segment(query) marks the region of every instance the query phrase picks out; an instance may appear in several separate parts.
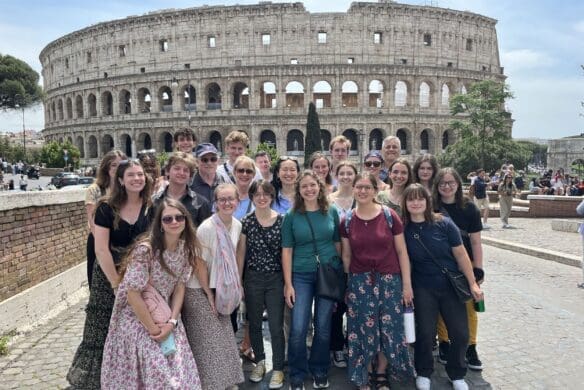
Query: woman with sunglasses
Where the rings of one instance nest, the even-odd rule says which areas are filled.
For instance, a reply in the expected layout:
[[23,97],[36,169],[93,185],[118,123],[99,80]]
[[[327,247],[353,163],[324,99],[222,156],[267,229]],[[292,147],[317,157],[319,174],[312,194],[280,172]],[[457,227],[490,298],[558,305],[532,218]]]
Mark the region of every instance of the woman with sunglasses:
[[[121,281],[116,298],[105,345],[101,375],[101,389],[160,388],[201,389],[197,367],[190,348],[180,316],[187,281],[200,259],[200,251],[193,222],[186,216],[190,213],[179,201],[172,199],[164,199],[158,207],[151,226],[146,235],[135,244],[121,267],[120,277]],[[149,311],[142,295],[144,290],[151,285],[169,305],[172,314],[166,323],[156,323]],[[176,352],[165,357],[159,344],[172,335],[175,341]]]
[[89,230],[86,247],[87,261],[87,265],[88,285],[91,286],[92,280],[93,269],[96,258],[95,251],[94,228],[94,216],[97,205],[100,199],[113,189],[115,182],[115,177],[117,168],[120,161],[127,158],[125,154],[118,150],[112,150],[103,157],[98,168],[96,176],[96,181],[87,188],[85,196],[85,202],[86,212]]
[[434,180],[438,172],[439,168],[438,162],[435,157],[431,154],[424,154],[418,158],[415,162],[413,167],[414,181],[421,184],[432,194],[434,184]]
[[272,183],[276,191],[276,196],[271,208],[281,214],[285,214],[293,206],[295,194],[295,183],[297,178],[300,173],[300,166],[296,157],[281,156],[276,163],[274,170],[274,177]]
[[182,314],[188,338],[199,372],[202,388],[219,390],[237,388],[237,384],[244,381],[243,371],[240,363],[236,340],[229,315],[218,313],[215,307],[215,296],[214,291],[217,285],[220,267],[226,267],[237,276],[238,272],[236,257],[236,251],[241,231],[241,224],[233,215],[237,208],[239,195],[235,184],[220,184],[215,190],[214,199],[216,212],[197,228],[197,238],[202,247],[201,257],[204,261],[199,264],[187,283]]
[[150,223],[150,208],[151,182],[138,160],[121,160],[117,168],[113,189],[98,203],[94,220],[96,263],[94,267],[89,299],[86,309],[86,317],[82,342],[78,348],[67,376],[67,380],[74,388],[93,389],[100,389],[101,366],[104,346],[117,288],[119,284],[119,267],[123,256],[136,237],[147,230]]
[[349,379],[362,390],[375,389],[389,390],[389,377],[399,381],[411,380],[414,376],[414,370],[405,337],[403,322],[403,307],[412,305],[413,295],[412,290],[409,259],[404,239],[402,222],[396,212],[379,204],[375,198],[378,191],[378,178],[371,174],[364,173],[355,177],[353,189],[357,207],[341,221],[340,228],[344,269],[349,272],[347,298],[347,323],[349,351]]
[[235,178],[235,182],[239,195],[239,199],[238,206],[234,213],[235,218],[241,221],[242,218],[254,210],[254,204],[248,193],[250,187],[254,180],[256,173],[256,167],[254,162],[250,157],[244,156],[240,156],[235,161],[233,165],[233,170]]
[[[462,179],[455,169],[448,167],[440,170],[436,176],[436,181],[432,195],[434,210],[450,217],[460,230],[462,241],[472,263],[476,281],[480,285],[484,280],[483,263],[483,255],[481,237],[482,226],[480,212],[476,205],[462,193]],[[479,358],[476,349],[477,339],[478,317],[471,300],[467,304],[467,317],[469,329],[469,343],[466,353],[467,366],[472,370],[482,371],[482,363]],[[448,357],[449,347],[448,332],[443,320],[440,316],[438,320],[439,361],[445,365]]]
[[252,382],[261,382],[266,372],[265,356],[262,332],[262,314],[265,306],[267,311],[272,347],[272,364],[273,372],[269,385],[269,389],[277,389],[283,387],[284,377],[284,357],[285,345],[283,327],[283,313],[284,309],[283,284],[281,257],[281,229],[283,216],[270,208],[275,196],[275,191],[270,182],[263,180],[253,182],[249,190],[249,197],[254,201],[255,211],[245,216],[242,221],[242,232],[238,249],[238,264],[243,283],[251,343],[257,362],[249,378]]
[[500,218],[503,224],[502,227],[505,228],[509,228],[513,227],[509,224],[509,219],[511,212],[513,201],[513,199],[517,192],[516,186],[513,180],[513,175],[510,171],[504,175],[504,176],[501,182],[497,188],[497,192],[499,196],[500,214]]
[[309,162],[309,168],[313,170],[323,182],[325,184],[327,191],[327,195],[332,193],[334,191],[333,180],[331,173],[331,166],[330,162],[326,156],[320,152],[314,152],[311,156]]
[[384,161],[382,156],[380,152],[375,150],[368,152],[364,159],[364,171],[369,173],[373,175],[376,179],[378,183],[377,186],[380,191],[385,191],[389,186],[380,179],[380,175]]
[[460,301],[449,281],[442,271],[442,266],[453,272],[462,272],[468,283],[473,298],[478,301],[483,299],[483,294],[475,279],[471,262],[465,249],[458,229],[451,219],[433,212],[432,201],[428,192],[421,184],[415,183],[407,187],[403,193],[404,231],[408,253],[412,266],[412,283],[415,301],[416,341],[414,349],[414,358],[417,375],[416,388],[420,390],[430,390],[434,362],[432,351],[435,338],[438,314],[442,316],[447,327],[450,340],[450,349],[446,366],[446,371],[454,390],[468,390],[468,386],[464,379],[467,369],[465,359],[468,343],[468,329],[466,305]]
[[[332,312],[335,304],[333,300],[315,296],[317,261],[314,251],[314,244],[318,249],[320,261],[325,264],[333,261],[340,253],[340,240],[338,228],[338,214],[334,207],[330,207],[325,195],[326,189],[323,183],[313,171],[305,170],[296,181],[294,206],[285,216],[282,228],[282,263],[285,285],[284,294],[286,302],[291,311],[291,318],[288,353],[290,388],[294,390],[303,388],[304,379],[310,372],[314,379],[313,388],[318,389],[328,387],[328,371],[330,367],[330,357],[329,353],[331,321]],[[314,327],[315,331],[309,360],[307,356],[306,338],[313,301],[315,306],[314,315]]]
[[388,179],[390,188],[379,192],[377,198],[378,201],[392,209],[401,217],[403,216],[402,201],[402,196],[404,189],[413,181],[412,169],[406,158],[397,158],[390,166]]

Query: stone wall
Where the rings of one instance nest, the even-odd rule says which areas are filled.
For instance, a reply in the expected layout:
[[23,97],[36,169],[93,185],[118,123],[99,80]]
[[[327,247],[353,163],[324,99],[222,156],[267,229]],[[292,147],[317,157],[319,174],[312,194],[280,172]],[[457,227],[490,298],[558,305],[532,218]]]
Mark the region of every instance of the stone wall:
[[578,217],[576,209],[584,197],[564,196],[536,195],[528,195],[529,205],[529,216],[539,218],[545,217],[564,218],[574,218]]
[[87,223],[85,213],[83,189],[19,193],[3,193],[0,197],[0,302],[67,270],[85,260],[85,246],[87,234]]

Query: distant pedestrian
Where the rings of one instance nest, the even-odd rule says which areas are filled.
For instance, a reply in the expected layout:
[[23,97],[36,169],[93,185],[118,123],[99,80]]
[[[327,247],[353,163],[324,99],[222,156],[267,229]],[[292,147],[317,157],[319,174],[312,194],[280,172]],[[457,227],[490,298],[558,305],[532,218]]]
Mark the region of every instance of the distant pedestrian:
[[[582,202],[578,205],[576,210],[579,216],[584,216],[584,200],[582,200]],[[582,237],[583,249],[584,249],[584,222],[580,223],[579,232],[580,233]],[[583,282],[579,284],[578,283],[578,287],[583,288],[584,288],[584,251],[583,252],[582,268],[583,274]]]
[[491,227],[487,224],[489,215],[489,198],[487,192],[487,187],[488,179],[486,176],[484,169],[480,168],[477,172],[477,177],[476,175],[471,183],[471,186],[474,186],[474,201],[479,210],[482,210],[482,229],[488,229]]
[[21,174],[19,182],[19,186],[21,191],[26,191],[28,183],[26,178],[23,174],[22,176]]
[[503,224],[503,228],[511,228],[511,225],[509,223],[509,215],[510,217],[514,196],[516,195],[517,189],[513,180],[513,176],[511,173],[507,173],[503,178],[502,182],[499,185],[497,191],[499,195],[500,213],[500,218]]

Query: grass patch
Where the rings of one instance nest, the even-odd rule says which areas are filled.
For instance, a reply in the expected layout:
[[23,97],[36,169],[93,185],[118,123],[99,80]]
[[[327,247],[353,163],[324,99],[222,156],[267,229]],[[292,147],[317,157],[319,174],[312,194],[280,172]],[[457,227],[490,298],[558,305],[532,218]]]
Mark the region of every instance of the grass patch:
[[8,344],[12,337],[16,336],[16,332],[13,330],[8,333],[1,336],[0,337],[0,356],[4,356],[8,355],[9,347],[8,349]]

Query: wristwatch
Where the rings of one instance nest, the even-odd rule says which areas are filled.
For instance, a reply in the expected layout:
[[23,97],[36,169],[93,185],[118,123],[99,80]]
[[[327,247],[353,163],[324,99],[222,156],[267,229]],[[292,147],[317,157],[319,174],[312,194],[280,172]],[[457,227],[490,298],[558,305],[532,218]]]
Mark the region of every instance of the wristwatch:
[[176,328],[178,323],[178,320],[172,318],[168,320],[167,323],[171,323],[172,324],[174,328]]

